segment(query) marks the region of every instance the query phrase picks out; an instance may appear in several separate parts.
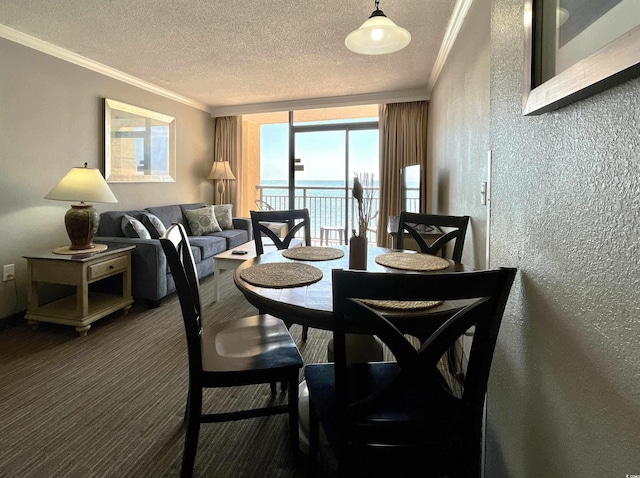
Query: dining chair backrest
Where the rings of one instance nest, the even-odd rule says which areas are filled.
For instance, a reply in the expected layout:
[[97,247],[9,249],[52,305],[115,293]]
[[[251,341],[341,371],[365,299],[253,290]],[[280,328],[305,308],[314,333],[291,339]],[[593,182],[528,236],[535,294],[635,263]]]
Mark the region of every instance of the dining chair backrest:
[[[262,236],[266,236],[272,240],[277,249],[285,249],[289,248],[291,241],[300,230],[303,230],[305,245],[310,247],[311,241],[310,218],[308,209],[291,210],[257,211],[250,211],[256,249],[257,255],[262,255],[264,251]],[[288,223],[288,230],[285,237],[281,238],[268,227],[269,223]]]
[[189,365],[191,371],[200,371],[202,362],[201,347],[202,324],[201,311],[201,303],[198,278],[194,259],[186,232],[182,224],[173,224],[160,239],[161,244],[178,293],[187,338]]
[[[434,408],[434,402],[422,404],[419,398],[424,390],[437,384],[449,404],[452,399],[460,403],[459,409],[465,411],[467,435],[476,438],[479,445],[486,387],[499,329],[516,270],[511,267],[485,271],[425,274],[381,273],[333,269],[334,347],[336,403],[336,440],[346,442],[358,433],[358,423],[366,423],[366,434],[361,428],[357,439],[366,441],[383,439],[388,447],[414,445],[424,439],[424,423],[416,429],[399,422],[397,431],[392,420],[384,421],[386,407],[400,397],[413,397],[407,402],[407,407],[424,407],[419,416],[442,412]],[[374,335],[388,347],[396,361],[398,372],[394,380],[369,387],[367,394],[353,393],[353,367],[347,363],[347,350],[345,338],[349,334]],[[424,324],[425,329],[431,326],[424,315],[418,314],[412,324],[409,315],[395,315],[361,300],[393,301],[456,301],[460,309],[444,322],[424,343],[416,345],[406,336],[404,326],[410,326],[414,331],[417,324]],[[465,372],[461,380],[461,396],[453,398],[453,393],[437,370],[437,365],[443,355],[470,328],[476,326]],[[383,436],[375,432],[376,423],[384,430]],[[368,420],[372,415],[385,423]],[[432,391],[427,396],[438,396],[438,390]]]
[[[454,262],[461,262],[467,228],[469,221],[469,216],[452,216],[412,213],[406,211],[402,211],[399,218],[397,236],[397,249],[404,249],[405,231],[409,233],[419,246],[421,252],[434,255],[440,253],[444,256],[445,247],[450,241],[454,241],[453,251],[451,257]],[[430,228],[444,228],[444,233],[439,237],[429,246],[420,233]]]

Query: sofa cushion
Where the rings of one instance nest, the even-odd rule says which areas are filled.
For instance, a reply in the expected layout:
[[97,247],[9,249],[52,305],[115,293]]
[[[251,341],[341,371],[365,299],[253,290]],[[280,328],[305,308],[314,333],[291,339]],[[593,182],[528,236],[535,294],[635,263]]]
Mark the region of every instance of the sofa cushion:
[[191,236],[189,239],[192,249],[196,247],[199,251],[199,255],[203,261],[204,260],[216,255],[227,250],[227,243],[224,237],[217,237],[210,235],[204,236]]
[[[196,267],[201,263],[203,259],[202,254],[202,248],[191,244],[191,248],[194,261],[196,265]],[[171,274],[171,270],[167,261],[166,266],[166,272],[169,276]],[[189,238],[189,239],[191,243],[191,238]],[[176,289],[172,289],[173,292]]]
[[142,215],[147,211],[141,210],[132,210],[130,211],[109,211],[101,213],[97,236],[106,237],[126,237],[123,232],[121,223],[124,215],[128,215],[137,219],[140,220]]
[[185,217],[187,218],[191,231],[191,236],[201,236],[208,233],[221,231],[221,229],[214,214],[212,206],[206,206],[198,209],[188,210],[184,211]]
[[226,242],[226,249],[231,249],[236,247],[249,241],[249,233],[247,230],[239,229],[229,229],[209,234],[204,237],[216,237],[223,238]]
[[146,228],[150,232],[151,238],[155,239],[159,238],[165,234],[166,228],[162,221],[158,217],[153,214],[149,213],[142,214],[141,222]]
[[124,215],[121,220],[121,226],[124,236],[130,238],[134,238],[151,239],[151,236],[149,232],[142,223],[142,222],[133,217],[129,215]]
[[182,210],[179,205],[170,205],[166,206],[148,207],[144,213],[150,213],[156,216],[163,223],[165,227],[168,227],[174,223],[185,224],[183,217]]
[[182,222],[189,236],[193,235],[191,230],[189,226],[188,220],[186,218],[185,211],[194,209],[198,209],[207,206],[203,203],[191,203],[189,204],[180,204],[179,206],[181,210],[183,218]]
[[223,204],[219,205],[213,205],[214,214],[216,218],[221,229],[224,230],[233,229],[234,227],[232,215],[232,204]]

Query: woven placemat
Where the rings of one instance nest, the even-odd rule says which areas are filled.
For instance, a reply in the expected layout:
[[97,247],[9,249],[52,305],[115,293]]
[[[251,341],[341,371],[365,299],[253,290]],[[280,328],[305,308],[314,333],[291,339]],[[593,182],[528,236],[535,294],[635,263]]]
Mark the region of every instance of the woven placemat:
[[433,271],[446,269],[450,266],[447,260],[432,255],[420,253],[390,252],[378,256],[374,259],[378,264],[396,269],[416,271]]
[[345,255],[343,251],[335,248],[327,247],[307,246],[309,247],[297,247],[284,250],[282,255],[290,259],[300,260],[317,261],[332,260],[341,258]]
[[440,300],[436,301],[409,301],[387,300],[360,299],[361,302],[374,308],[389,310],[419,310],[432,308],[440,305],[444,302]]
[[240,271],[240,278],[253,285],[262,287],[275,288],[287,288],[305,286],[316,282],[322,279],[323,275],[321,270],[308,264],[288,262],[282,263],[273,263],[259,264]]

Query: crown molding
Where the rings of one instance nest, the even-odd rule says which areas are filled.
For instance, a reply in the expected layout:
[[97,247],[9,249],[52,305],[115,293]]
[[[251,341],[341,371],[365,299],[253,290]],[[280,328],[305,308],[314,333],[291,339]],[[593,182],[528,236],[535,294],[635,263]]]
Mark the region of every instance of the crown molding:
[[42,40],[18,31],[12,28],[0,24],[0,37],[33,49],[68,62],[131,85],[169,99],[201,110],[210,113],[210,109],[205,105],[125,73],[62,48]]
[[[0,37],[14,42],[87,69],[169,99],[198,109],[208,113],[213,117],[229,116],[280,111],[291,111],[307,109],[405,102],[429,100],[430,89],[419,89],[322,98],[311,98],[278,102],[210,107],[110,67],[4,25],[0,24]],[[470,4],[472,0],[459,0]]]
[[266,103],[213,107],[209,109],[213,117],[232,116],[247,114],[266,113],[282,111],[291,111],[307,109],[365,105],[374,104],[393,103],[417,101],[427,101],[430,97],[425,89],[417,89],[415,90],[404,90],[400,91],[343,96],[320,98],[314,98]]
[[453,13],[446,30],[441,47],[435,62],[428,84],[427,90],[429,95],[435,85],[443,67],[459,33],[473,0],[457,0]]

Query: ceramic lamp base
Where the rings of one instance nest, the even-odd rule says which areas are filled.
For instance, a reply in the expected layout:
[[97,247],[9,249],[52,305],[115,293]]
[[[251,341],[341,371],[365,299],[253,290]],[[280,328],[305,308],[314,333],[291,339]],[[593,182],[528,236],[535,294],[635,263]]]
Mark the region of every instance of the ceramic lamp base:
[[65,224],[68,235],[71,241],[71,246],[69,246],[71,250],[85,250],[94,248],[93,241],[97,231],[99,222],[99,216],[92,204],[80,203],[82,204],[73,204],[67,212],[65,216]]

